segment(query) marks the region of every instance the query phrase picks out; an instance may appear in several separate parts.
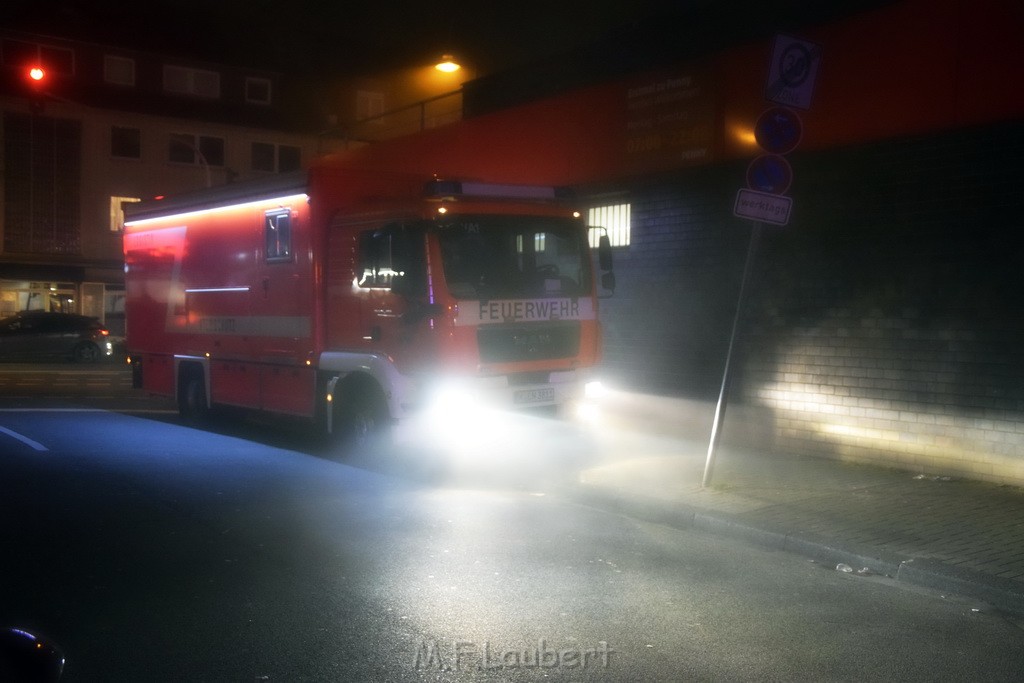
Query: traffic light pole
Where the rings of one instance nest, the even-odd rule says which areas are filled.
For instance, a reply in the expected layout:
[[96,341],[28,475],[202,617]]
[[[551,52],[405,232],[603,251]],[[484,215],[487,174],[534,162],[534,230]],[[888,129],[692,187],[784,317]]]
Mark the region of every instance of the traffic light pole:
[[701,486],[703,488],[710,486],[716,457],[716,451],[721,434],[721,430],[727,405],[728,391],[733,355],[744,311],[749,277],[756,254],[762,228],[762,222],[754,222],[748,247],[727,353],[719,395],[716,407]]

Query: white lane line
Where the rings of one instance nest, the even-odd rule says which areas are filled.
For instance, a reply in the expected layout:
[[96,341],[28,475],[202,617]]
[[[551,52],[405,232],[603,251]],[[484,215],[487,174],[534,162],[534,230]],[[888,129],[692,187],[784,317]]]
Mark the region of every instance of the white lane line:
[[107,410],[96,408],[0,408],[0,413],[99,413],[112,412]]
[[4,427],[0,426],[0,433],[3,433],[25,444],[38,451],[48,451],[48,448],[41,444],[25,436]]

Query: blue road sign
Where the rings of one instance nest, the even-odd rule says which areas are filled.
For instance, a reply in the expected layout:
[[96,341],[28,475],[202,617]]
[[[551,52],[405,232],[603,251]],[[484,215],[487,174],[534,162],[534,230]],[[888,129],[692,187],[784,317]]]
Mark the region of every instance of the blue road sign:
[[759,156],[752,161],[747,170],[747,184],[750,189],[765,193],[776,194],[784,194],[790,187],[793,175],[791,167],[784,157],[772,154]]
[[784,107],[773,107],[764,111],[757,119],[754,130],[755,139],[761,148],[770,154],[780,155],[786,154],[796,148],[802,138],[802,123],[798,115],[793,111]]

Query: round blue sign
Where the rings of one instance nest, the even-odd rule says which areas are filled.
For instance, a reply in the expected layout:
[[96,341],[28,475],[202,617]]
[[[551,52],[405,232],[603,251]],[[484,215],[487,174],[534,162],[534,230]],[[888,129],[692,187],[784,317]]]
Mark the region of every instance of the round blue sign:
[[773,194],[784,194],[789,188],[792,181],[792,170],[785,158],[777,155],[763,155],[754,159],[748,167],[747,172],[747,184],[750,189]]
[[754,130],[755,139],[762,149],[771,154],[785,154],[793,150],[799,144],[802,134],[802,122],[795,112],[785,107],[774,107],[765,111],[758,117]]

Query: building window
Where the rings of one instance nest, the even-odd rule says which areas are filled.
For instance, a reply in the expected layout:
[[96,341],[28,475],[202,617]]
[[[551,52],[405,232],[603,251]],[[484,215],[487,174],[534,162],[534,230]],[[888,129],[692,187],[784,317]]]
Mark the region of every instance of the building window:
[[28,64],[38,59],[38,50],[36,44],[23,41],[4,38],[0,44],[0,55],[5,65],[15,67],[20,67]]
[[50,73],[68,76],[74,75],[74,53],[72,49],[12,39],[4,39],[0,45],[0,54],[5,65],[17,67],[22,67],[41,64]]
[[301,169],[301,150],[298,146],[282,145],[277,145],[270,143],[253,142],[251,146],[251,170],[270,172],[287,172]]
[[269,105],[271,102],[271,83],[269,79],[252,77],[247,77],[245,83],[245,94],[246,102],[251,103]]
[[204,136],[198,136],[198,146],[200,151],[208,164],[211,166],[221,167],[225,165],[225,143],[223,138]]
[[631,235],[631,205],[629,203],[591,208],[588,212],[588,225],[593,226],[590,230],[590,246],[596,248],[601,234],[608,233],[612,247],[624,247],[630,245]]
[[168,160],[173,163],[196,164],[216,167],[225,166],[224,142],[223,138],[207,136],[197,136],[190,134],[175,133],[170,135],[168,151]]
[[142,199],[134,197],[110,196],[110,222],[109,227],[112,232],[120,232],[124,223],[124,216],[123,203],[138,203]]
[[141,133],[140,129],[127,127],[113,126],[111,129],[111,155],[115,157],[137,159],[141,159]]
[[81,222],[80,217],[82,138],[81,121],[3,112],[3,166],[8,169],[22,169],[17,173],[3,174],[3,251],[10,253],[77,255],[81,253]]
[[121,86],[135,86],[135,62],[133,59],[110,55],[104,55],[104,81],[109,84]]
[[265,257],[268,262],[277,262],[290,261],[292,257],[291,240],[290,212],[283,211],[265,213],[265,242],[266,248]]
[[215,99],[220,97],[220,76],[219,72],[176,66],[164,65],[164,90],[171,93]]
[[75,71],[74,64],[74,52],[70,49],[41,45],[40,44],[39,49],[40,61],[50,72],[68,76],[73,76]]
[[301,167],[301,151],[299,147],[286,145],[280,145],[278,148],[278,169],[281,173],[299,170]]

